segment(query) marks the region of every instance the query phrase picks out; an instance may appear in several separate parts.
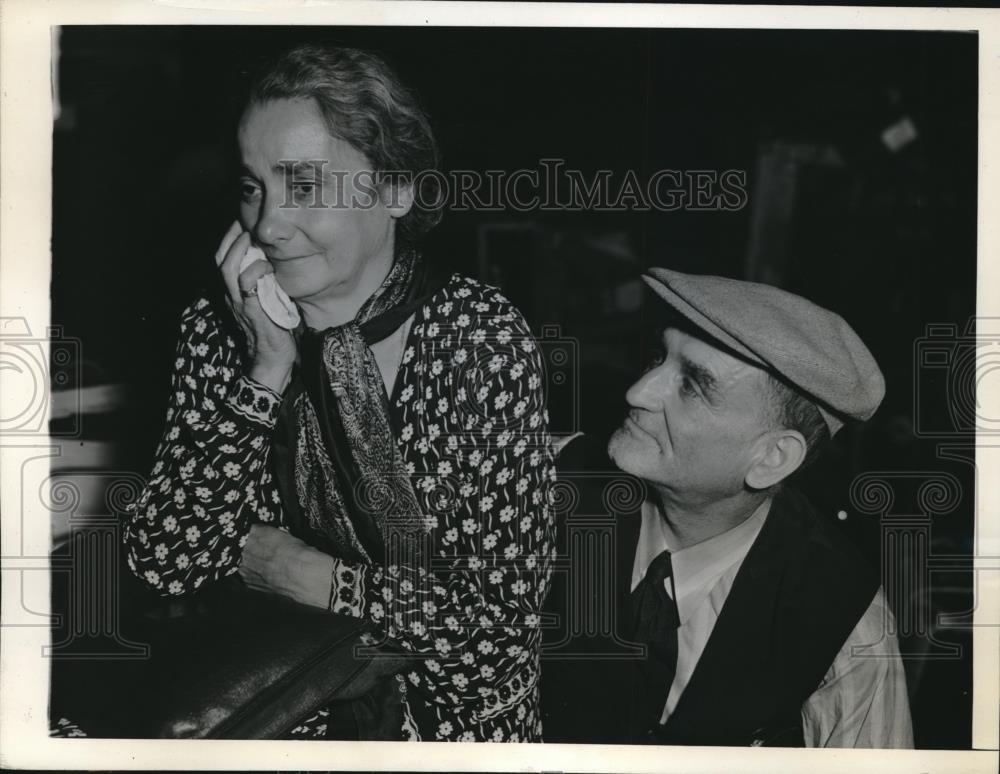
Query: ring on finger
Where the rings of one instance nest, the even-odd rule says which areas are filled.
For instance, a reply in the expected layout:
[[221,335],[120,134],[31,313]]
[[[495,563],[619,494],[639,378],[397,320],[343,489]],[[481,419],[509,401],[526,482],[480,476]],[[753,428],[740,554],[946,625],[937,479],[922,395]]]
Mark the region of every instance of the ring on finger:
[[243,299],[247,299],[258,296],[258,290],[256,285],[255,285],[248,289],[240,289],[240,294]]

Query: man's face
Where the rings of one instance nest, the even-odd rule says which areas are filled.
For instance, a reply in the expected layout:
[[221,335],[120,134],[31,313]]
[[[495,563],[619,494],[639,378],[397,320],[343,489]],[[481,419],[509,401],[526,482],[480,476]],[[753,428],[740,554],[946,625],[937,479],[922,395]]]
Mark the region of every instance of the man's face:
[[764,372],[678,329],[667,328],[662,335],[663,352],[625,395],[630,409],[621,427],[610,437],[609,454],[622,470],[649,481],[680,500],[694,504],[712,502],[742,491],[746,474],[752,463],[752,456],[760,447],[756,442],[772,428],[768,419],[768,389]]

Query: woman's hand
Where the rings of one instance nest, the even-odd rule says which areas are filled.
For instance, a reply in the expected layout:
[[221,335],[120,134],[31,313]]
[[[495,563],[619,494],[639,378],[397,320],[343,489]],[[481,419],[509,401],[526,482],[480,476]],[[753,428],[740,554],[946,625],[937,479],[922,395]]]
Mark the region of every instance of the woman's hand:
[[284,596],[300,603],[324,608],[328,607],[334,562],[332,557],[308,545],[301,540],[280,529],[255,523],[251,528],[243,552],[239,573],[244,582],[251,588]]
[[292,333],[275,324],[264,312],[256,295],[246,296],[247,292],[254,293],[258,279],[273,272],[273,268],[267,260],[255,261],[241,273],[239,267],[251,243],[250,234],[242,230],[238,221],[233,223],[221,243],[216,255],[216,261],[220,266],[227,291],[227,300],[236,318],[246,334],[252,359],[250,377],[280,393],[287,385],[296,354],[296,344]]

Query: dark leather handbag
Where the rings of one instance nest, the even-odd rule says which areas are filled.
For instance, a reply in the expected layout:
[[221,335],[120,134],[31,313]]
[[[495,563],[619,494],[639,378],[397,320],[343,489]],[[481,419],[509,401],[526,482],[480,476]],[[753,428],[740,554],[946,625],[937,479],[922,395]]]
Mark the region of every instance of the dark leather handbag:
[[125,569],[115,585],[123,591],[122,612],[114,632],[106,632],[103,657],[82,645],[80,621],[75,621],[70,601],[76,593],[53,577],[53,609],[60,624],[54,629],[53,643],[65,643],[52,651],[50,713],[53,723],[64,716],[80,727],[88,736],[110,738],[279,738],[321,708],[332,704],[352,711],[347,703],[360,701],[358,716],[373,720],[362,738],[397,738],[402,724],[378,716],[388,697],[397,694],[392,676],[407,663],[399,654],[362,645],[366,622],[248,589],[236,575],[212,584],[185,598],[163,598],[149,593]]

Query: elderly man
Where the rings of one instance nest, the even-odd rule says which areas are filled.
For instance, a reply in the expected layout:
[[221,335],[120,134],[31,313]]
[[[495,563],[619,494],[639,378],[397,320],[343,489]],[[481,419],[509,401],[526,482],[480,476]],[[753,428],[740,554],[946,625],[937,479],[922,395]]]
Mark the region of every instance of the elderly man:
[[[912,747],[912,732],[904,675],[886,603],[877,578],[838,529],[786,483],[790,475],[812,460],[845,420],[865,420],[874,413],[884,394],[884,380],[870,352],[842,318],[805,300],[771,286],[653,268],[644,279],[671,308],[674,319],[662,333],[662,353],[627,392],[628,415],[611,437],[607,452],[618,468],[647,482],[640,520],[623,516],[619,521],[620,636],[646,645],[647,658],[637,663],[595,664],[590,683],[592,715],[604,717],[599,740],[675,744],[889,747]],[[586,741],[588,719],[573,719],[576,741]]]

